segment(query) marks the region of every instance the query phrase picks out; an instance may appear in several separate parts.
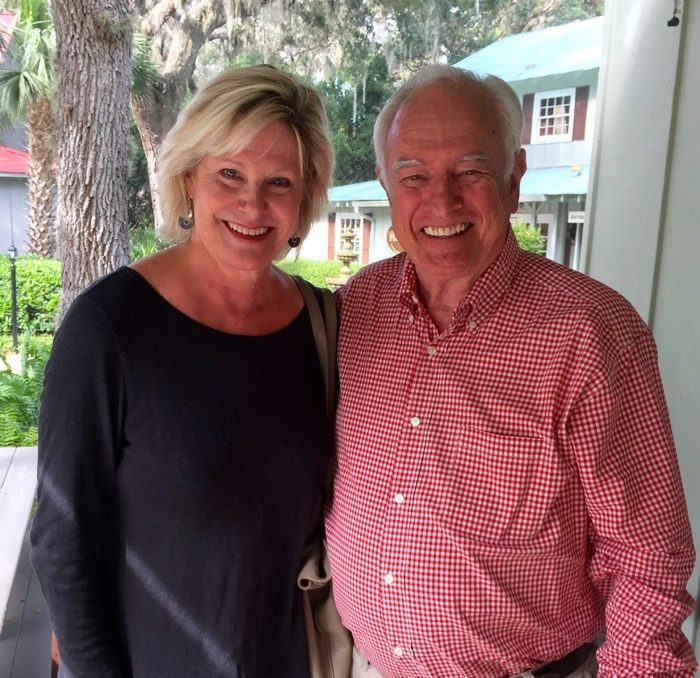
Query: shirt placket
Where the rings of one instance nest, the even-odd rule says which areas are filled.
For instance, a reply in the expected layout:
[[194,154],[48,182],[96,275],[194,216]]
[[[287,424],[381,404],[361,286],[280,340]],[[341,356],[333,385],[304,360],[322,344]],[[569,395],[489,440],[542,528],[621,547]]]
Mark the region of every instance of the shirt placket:
[[[437,381],[439,365],[439,347],[441,340],[429,316],[415,302],[406,314],[406,341],[401,344],[410,347],[411,362],[414,372],[403,402],[397,404],[402,410],[396,414],[401,418],[401,432],[396,450],[395,461],[388,489],[386,529],[381,558],[381,597],[389,647],[397,666],[397,672],[412,675],[425,675],[412,641],[413,626],[411,620],[410,603],[406,594],[406,577],[418,577],[422,574],[416,571],[406,547],[410,534],[420,523],[420,517],[414,514],[414,503],[424,455],[429,452],[430,424],[436,393],[434,386]],[[396,360],[401,361],[406,356],[395,356]]]

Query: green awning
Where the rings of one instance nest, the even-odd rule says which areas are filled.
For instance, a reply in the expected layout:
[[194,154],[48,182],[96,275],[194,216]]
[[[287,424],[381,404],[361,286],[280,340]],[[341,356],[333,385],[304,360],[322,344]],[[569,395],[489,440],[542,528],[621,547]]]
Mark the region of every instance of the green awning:
[[[521,202],[542,201],[549,197],[564,195],[584,195],[588,192],[589,170],[589,165],[574,165],[574,166],[528,169],[521,182]],[[328,191],[328,201],[335,207],[342,207],[344,202],[347,206],[375,204],[389,205],[386,195],[378,180],[376,180],[334,187]]]

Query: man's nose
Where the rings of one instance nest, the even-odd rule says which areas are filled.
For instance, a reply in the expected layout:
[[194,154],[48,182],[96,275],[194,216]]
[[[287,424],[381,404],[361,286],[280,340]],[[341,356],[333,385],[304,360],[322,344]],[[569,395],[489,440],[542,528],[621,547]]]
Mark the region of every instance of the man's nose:
[[457,181],[449,176],[444,178],[437,178],[433,180],[429,200],[431,207],[438,213],[447,215],[451,213],[462,204],[462,198]]

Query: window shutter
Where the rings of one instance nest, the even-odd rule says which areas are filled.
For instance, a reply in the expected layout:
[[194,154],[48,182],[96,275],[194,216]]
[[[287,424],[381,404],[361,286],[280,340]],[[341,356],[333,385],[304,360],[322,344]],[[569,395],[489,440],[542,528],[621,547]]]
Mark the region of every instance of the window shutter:
[[531,144],[532,119],[533,115],[534,93],[530,93],[523,96],[523,101],[522,105],[523,111],[523,125],[521,137],[521,144]]
[[576,88],[574,115],[574,120],[572,140],[583,140],[585,136],[586,118],[590,86],[586,85]]
[[368,264],[369,262],[370,229],[370,223],[369,219],[364,218],[363,221],[363,237],[362,241],[361,264]]

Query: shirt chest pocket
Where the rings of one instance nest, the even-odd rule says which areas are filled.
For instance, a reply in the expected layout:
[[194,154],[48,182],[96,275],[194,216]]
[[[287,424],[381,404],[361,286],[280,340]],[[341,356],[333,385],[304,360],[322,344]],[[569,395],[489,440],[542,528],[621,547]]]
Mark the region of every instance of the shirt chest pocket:
[[455,448],[441,461],[444,484],[435,508],[441,525],[455,541],[524,545],[527,541],[533,546],[544,546],[558,540],[560,527],[554,512],[554,505],[566,478],[565,468],[558,456],[552,441],[539,437],[504,435],[476,429],[466,428],[459,432]]

